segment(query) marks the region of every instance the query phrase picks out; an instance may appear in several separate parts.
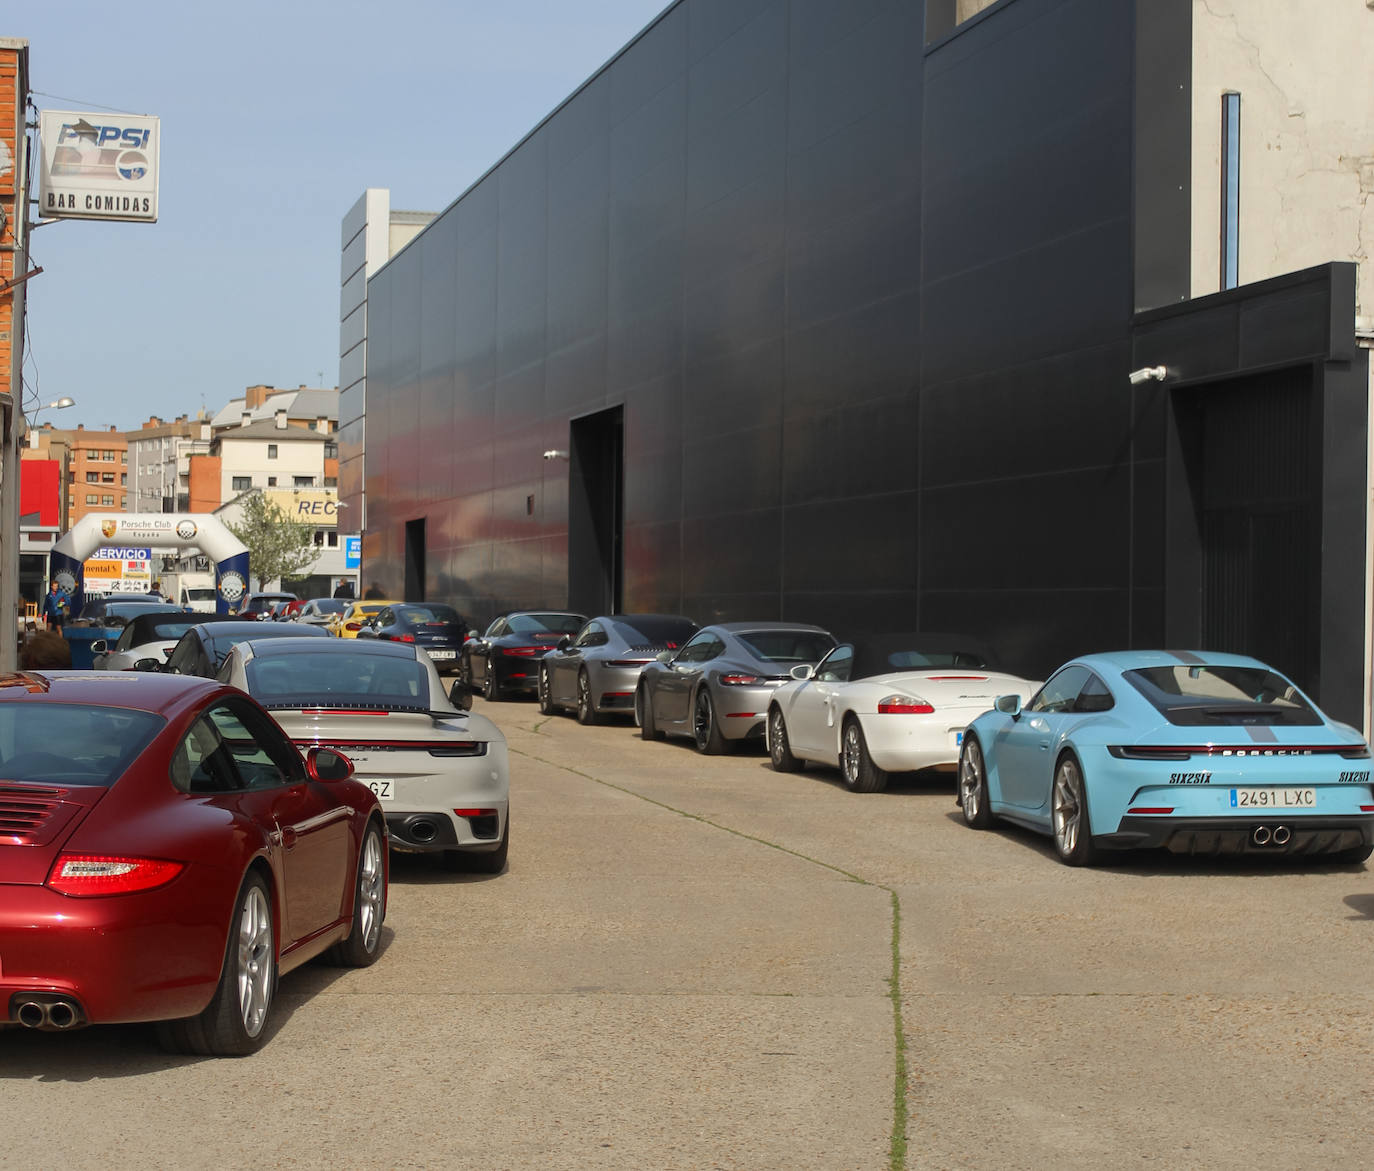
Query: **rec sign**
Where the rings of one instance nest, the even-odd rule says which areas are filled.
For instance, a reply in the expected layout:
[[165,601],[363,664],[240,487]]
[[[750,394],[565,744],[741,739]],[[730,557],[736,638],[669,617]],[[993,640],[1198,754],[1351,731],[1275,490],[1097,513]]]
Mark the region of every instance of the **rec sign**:
[[160,119],[155,116],[41,110],[40,115],[41,156],[39,174],[39,206],[42,217],[153,222],[158,218]]

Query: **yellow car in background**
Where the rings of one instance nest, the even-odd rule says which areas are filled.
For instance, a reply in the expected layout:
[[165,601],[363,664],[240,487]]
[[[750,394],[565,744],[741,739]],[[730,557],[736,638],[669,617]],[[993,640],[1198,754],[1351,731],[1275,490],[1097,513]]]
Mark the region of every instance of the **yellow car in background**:
[[366,600],[353,602],[340,614],[332,616],[330,622],[326,628],[331,635],[343,638],[356,638],[358,631],[363,623],[384,608],[398,603],[391,600]]

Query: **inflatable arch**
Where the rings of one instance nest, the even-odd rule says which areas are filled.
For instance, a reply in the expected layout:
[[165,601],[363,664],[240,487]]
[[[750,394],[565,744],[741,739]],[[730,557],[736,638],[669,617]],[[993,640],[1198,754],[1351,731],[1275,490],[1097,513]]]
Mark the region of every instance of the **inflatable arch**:
[[105,546],[120,545],[183,550],[195,547],[215,563],[217,613],[226,614],[236,611],[249,582],[249,559],[247,547],[213,514],[95,514],[88,514],[55,542],[51,553],[50,574],[71,596],[71,613],[78,616],[84,603],[84,562],[95,551]]

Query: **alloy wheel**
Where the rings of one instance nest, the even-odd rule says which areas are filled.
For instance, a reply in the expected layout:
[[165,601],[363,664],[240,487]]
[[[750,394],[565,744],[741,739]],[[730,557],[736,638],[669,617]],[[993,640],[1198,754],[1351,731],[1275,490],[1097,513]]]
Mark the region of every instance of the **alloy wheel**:
[[265,893],[259,885],[249,887],[240,915],[237,948],[237,976],[239,1007],[245,1031],[249,1037],[256,1037],[264,1027],[271,1001],[274,971],[272,920]]
[[366,835],[360,869],[358,897],[360,901],[360,914],[359,923],[366,950],[371,951],[375,945],[381,928],[384,893],[384,868],[379,834],[373,832]]

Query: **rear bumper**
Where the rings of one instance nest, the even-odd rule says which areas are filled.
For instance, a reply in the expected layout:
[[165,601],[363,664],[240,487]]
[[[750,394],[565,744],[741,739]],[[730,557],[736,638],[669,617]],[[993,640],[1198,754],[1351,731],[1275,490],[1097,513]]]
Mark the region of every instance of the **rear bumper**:
[[[1266,855],[1283,854],[1305,856],[1330,855],[1369,845],[1374,839],[1374,816],[1283,816],[1283,811],[1275,811],[1274,816],[1238,818],[1176,818],[1165,816],[1124,816],[1115,833],[1094,836],[1094,843],[1111,849],[1139,849],[1162,848],[1177,854],[1212,855]],[[1275,832],[1281,828],[1286,831],[1276,843]],[[1268,832],[1257,836],[1256,831],[1263,829]]]
[[468,852],[488,852],[498,848],[507,814],[507,803],[503,801],[476,806],[493,809],[494,813],[481,816],[464,817],[443,809],[430,812],[404,811],[386,812],[385,817],[391,849],[405,853],[424,853],[458,849]]
[[193,909],[173,885],[136,895],[73,899],[40,886],[0,885],[0,1012],[11,1022],[18,1005],[35,993],[69,998],[79,1006],[80,1023],[122,1023],[180,1018],[197,1014],[209,1001],[218,982],[225,946],[224,925],[209,922],[208,904],[223,904],[209,891],[205,908]]

